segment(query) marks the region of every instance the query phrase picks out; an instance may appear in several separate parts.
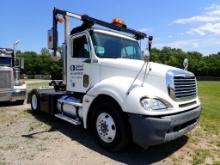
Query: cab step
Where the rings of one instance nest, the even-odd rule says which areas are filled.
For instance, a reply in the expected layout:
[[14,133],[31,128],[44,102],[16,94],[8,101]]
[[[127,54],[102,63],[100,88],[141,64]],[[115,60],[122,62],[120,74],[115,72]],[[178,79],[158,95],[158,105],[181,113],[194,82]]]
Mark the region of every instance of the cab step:
[[65,115],[61,113],[57,113],[56,115],[55,113],[55,117],[56,117],[63,120],[68,122],[74,125],[81,125],[82,124],[80,120],[78,119],[80,118],[75,118],[75,119]]

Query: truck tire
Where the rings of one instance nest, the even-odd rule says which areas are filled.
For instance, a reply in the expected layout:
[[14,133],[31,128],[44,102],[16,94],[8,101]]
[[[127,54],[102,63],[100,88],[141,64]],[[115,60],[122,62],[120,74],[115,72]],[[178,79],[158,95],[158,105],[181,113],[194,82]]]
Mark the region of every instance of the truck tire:
[[125,148],[128,144],[130,140],[129,136],[128,125],[126,124],[126,120],[123,113],[121,111],[118,106],[114,104],[111,102],[106,102],[108,103],[103,103],[95,108],[92,117],[92,128],[93,134],[96,139],[98,142],[103,148],[113,152],[119,151]]
[[40,109],[40,104],[39,97],[37,92],[33,92],[31,95],[31,101],[30,99],[31,103],[31,106],[32,112],[36,114],[39,113]]

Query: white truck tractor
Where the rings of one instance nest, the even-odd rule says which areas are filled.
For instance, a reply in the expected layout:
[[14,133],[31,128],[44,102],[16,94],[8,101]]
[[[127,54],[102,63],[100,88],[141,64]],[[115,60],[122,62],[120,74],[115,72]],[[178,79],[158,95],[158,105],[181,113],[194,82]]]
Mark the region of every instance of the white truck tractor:
[[[124,22],[119,19],[115,19],[110,23],[93,18],[87,15],[80,15],[55,8],[53,12],[53,28],[48,31],[48,45],[56,55],[58,39],[58,23],[64,23],[64,39],[62,55],[63,63],[63,82],[56,84],[54,89],[34,89],[29,94],[29,100],[34,114],[40,111],[48,113],[75,125],[83,125],[84,128],[91,130],[100,145],[106,149],[113,151],[117,151],[123,149],[131,140],[146,149],[149,146],[160,144],[179,138],[196,126],[201,112],[201,107],[197,92],[197,82],[194,74],[188,71],[161,64],[150,62],[150,58],[151,44],[153,37],[141,32],[128,28]],[[70,32],[69,27],[69,18],[74,18],[83,22],[80,26],[73,28]],[[148,39],[148,46],[142,55],[141,53],[140,40]]]
[[16,60],[14,56],[14,51],[13,49],[5,48],[0,48],[0,104],[3,102],[13,102],[17,104],[23,104],[24,101],[26,96],[26,84],[22,81],[20,79],[20,67],[15,65],[16,61]]

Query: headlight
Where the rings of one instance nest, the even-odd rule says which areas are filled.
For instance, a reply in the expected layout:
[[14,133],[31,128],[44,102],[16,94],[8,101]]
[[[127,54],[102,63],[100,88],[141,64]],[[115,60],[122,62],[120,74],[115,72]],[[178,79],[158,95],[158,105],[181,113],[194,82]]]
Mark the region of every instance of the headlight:
[[158,99],[143,97],[140,101],[140,102],[144,109],[149,110],[147,111],[154,110],[161,110],[166,109],[169,107],[166,105],[167,104]]

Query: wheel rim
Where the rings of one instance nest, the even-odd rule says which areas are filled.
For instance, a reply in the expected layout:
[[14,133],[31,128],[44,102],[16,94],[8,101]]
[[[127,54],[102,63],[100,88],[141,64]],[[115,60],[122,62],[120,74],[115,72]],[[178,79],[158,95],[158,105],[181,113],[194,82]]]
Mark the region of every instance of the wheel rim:
[[33,110],[36,110],[37,108],[37,97],[34,93],[34,95],[32,95],[32,106]]
[[99,115],[96,122],[96,129],[100,138],[105,142],[107,143],[111,143],[115,138],[116,134],[116,128],[115,123],[112,117],[107,113],[104,112],[100,114]]

